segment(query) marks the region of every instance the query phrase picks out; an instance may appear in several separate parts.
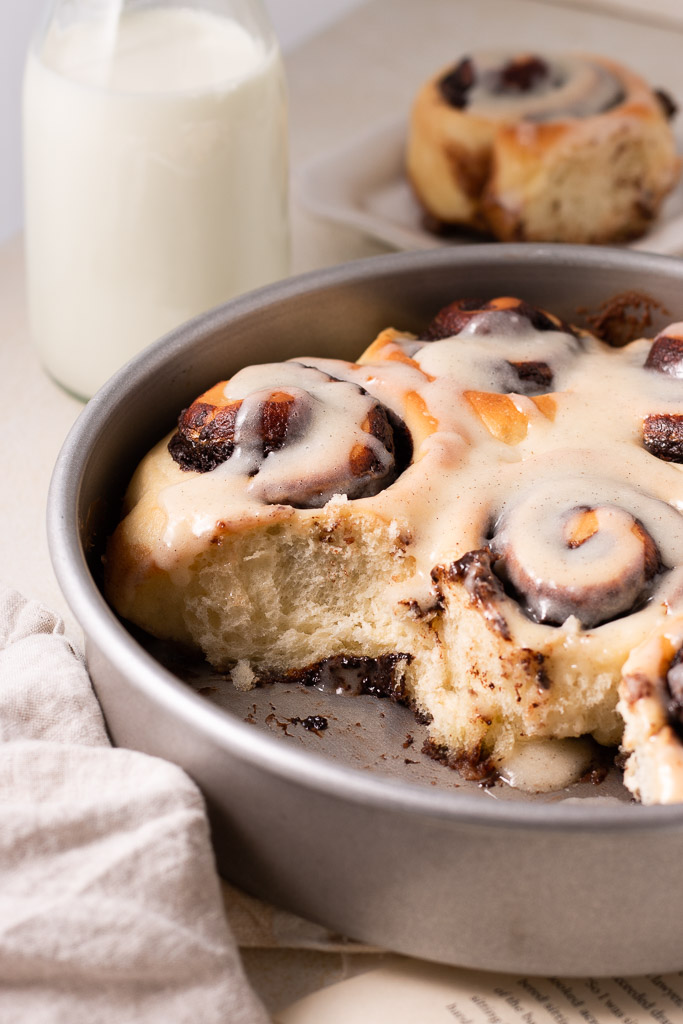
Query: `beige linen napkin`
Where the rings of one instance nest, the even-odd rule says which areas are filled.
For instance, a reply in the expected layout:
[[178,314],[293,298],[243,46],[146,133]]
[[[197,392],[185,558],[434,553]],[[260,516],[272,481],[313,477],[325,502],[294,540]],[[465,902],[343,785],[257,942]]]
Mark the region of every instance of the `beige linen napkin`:
[[39,1024],[128,1024],[190,1024],[266,1024],[267,1016],[246,982],[233,938],[226,924],[201,795],[187,776],[172,764],[136,752],[111,748],[85,668],[63,634],[61,622],[45,608],[0,587],[0,1021]]

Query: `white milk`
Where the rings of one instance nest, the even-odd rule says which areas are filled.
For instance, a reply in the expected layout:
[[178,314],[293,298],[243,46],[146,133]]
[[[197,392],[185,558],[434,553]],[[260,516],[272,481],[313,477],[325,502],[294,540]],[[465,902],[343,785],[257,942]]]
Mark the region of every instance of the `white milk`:
[[160,7],[122,14],[115,36],[107,36],[101,24],[79,23],[59,32],[55,26],[28,57],[24,91],[24,138],[27,266],[31,328],[47,370],[77,395],[89,396],[132,355],[184,320],[237,294],[287,274],[288,266],[286,99],[277,44],[267,45],[227,18],[191,8]]

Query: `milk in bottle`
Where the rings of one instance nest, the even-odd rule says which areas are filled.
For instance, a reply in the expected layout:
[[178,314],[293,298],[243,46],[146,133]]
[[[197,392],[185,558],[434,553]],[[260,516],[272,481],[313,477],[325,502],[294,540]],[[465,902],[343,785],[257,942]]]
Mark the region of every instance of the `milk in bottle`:
[[200,6],[111,2],[81,3],[85,13],[78,18],[65,0],[63,18],[54,17],[27,57],[24,96],[24,133],[27,275],[31,329],[48,373],[71,391],[87,398],[134,353],[188,318],[235,295],[285,275],[288,269],[286,98],[278,44],[261,18],[235,18],[221,11],[236,5],[217,2],[210,11]]

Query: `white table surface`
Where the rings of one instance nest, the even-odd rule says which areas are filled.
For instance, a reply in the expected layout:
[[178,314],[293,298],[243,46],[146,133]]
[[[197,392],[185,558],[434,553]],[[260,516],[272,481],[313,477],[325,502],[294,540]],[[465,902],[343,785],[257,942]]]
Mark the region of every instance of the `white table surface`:
[[[425,77],[473,48],[509,46],[527,49],[572,49],[604,53],[631,65],[651,81],[683,101],[683,27],[643,24],[644,11],[619,13],[553,0],[372,0],[286,57],[290,95],[292,167],[294,174],[305,162],[393,115],[408,110],[413,93]],[[67,630],[76,640],[81,634],[63,599],[50,566],[44,525],[49,476],[62,441],[83,406],[45,376],[30,340],[25,313],[22,243],[19,237],[0,248],[0,434],[2,438],[4,479],[0,500],[0,580],[58,610],[65,618]],[[245,951],[245,963],[255,985],[270,1007],[282,1007],[295,997],[377,962],[369,955],[280,949]],[[352,229],[320,221],[293,207],[293,269],[294,273],[386,251],[386,246]]]

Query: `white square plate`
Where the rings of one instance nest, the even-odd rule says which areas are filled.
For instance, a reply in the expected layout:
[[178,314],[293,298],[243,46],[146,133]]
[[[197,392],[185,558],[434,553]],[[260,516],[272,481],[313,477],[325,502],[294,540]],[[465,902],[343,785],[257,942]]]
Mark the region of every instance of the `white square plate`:
[[[382,123],[353,138],[340,147],[308,162],[294,179],[294,191],[299,202],[311,212],[327,220],[356,227],[368,234],[399,249],[425,249],[456,244],[477,244],[477,237],[466,232],[441,237],[426,230],[422,222],[422,212],[413,194],[404,172],[404,153],[407,130],[406,118],[401,116]],[[683,180],[664,203],[660,216],[647,234],[627,247],[667,255],[683,254]]]

